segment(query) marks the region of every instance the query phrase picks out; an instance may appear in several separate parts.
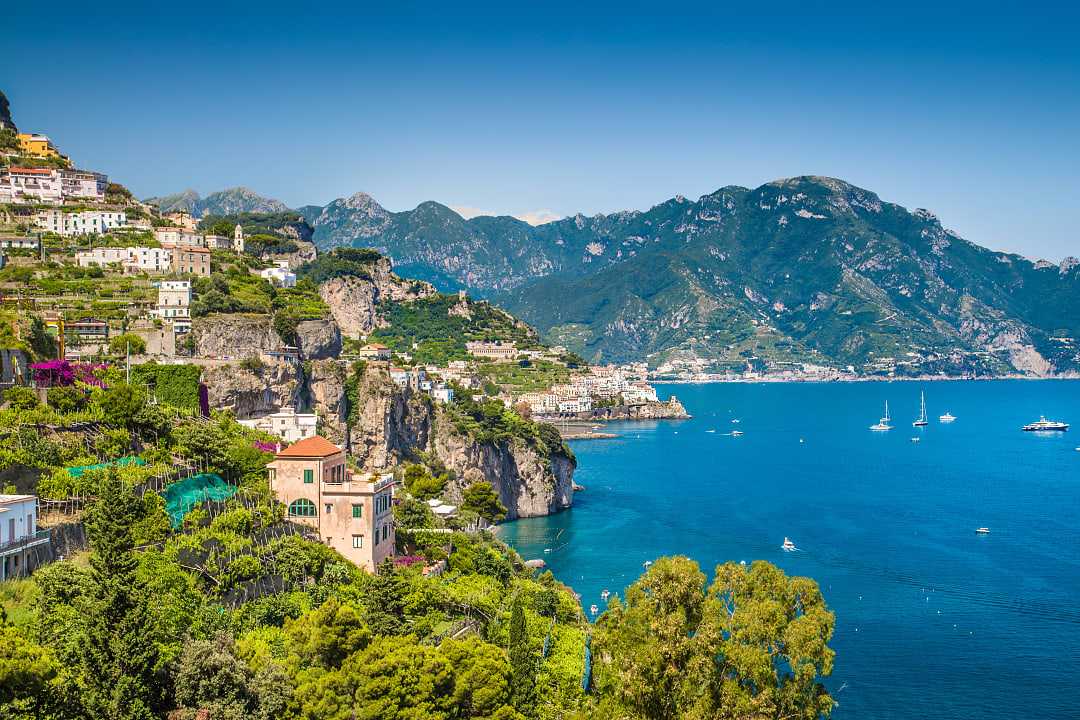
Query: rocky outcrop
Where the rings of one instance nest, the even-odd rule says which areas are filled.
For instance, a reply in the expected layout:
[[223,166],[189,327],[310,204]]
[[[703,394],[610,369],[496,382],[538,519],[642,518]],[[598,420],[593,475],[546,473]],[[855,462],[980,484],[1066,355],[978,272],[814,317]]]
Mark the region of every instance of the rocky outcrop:
[[192,334],[195,356],[207,358],[243,358],[255,356],[275,350],[280,350],[283,344],[273,328],[270,315],[224,314],[216,314],[204,317],[196,318],[192,321]]
[[344,444],[346,439],[348,404],[346,394],[346,367],[339,362],[331,359],[313,361],[307,364],[308,370],[302,398],[302,405],[318,415],[320,422],[320,433],[337,444]]
[[384,301],[407,302],[433,295],[436,291],[430,284],[418,281],[404,280],[393,274],[391,261],[387,258],[383,258],[371,264],[370,277],[348,276],[333,278],[319,285],[320,294],[345,336],[355,338],[369,333],[380,326],[378,311],[379,303]]
[[692,417],[674,394],[666,402],[651,402],[640,404],[597,408],[588,412],[577,413],[576,417],[583,420],[596,421],[639,420],[674,419],[688,419]]
[[[314,261],[318,255],[315,245],[309,241],[300,239],[301,232],[291,225],[287,225],[282,228],[283,234],[293,237],[297,250],[287,253],[267,253],[262,255],[262,259],[272,263],[286,262],[290,269],[294,270],[307,263]],[[304,222],[303,227],[308,230],[305,234],[310,238],[310,229]]]
[[548,458],[527,444],[517,441],[499,443],[481,442],[458,432],[444,410],[433,403],[427,395],[393,385],[384,364],[370,363],[356,382],[356,407],[348,409],[351,423],[348,435],[351,454],[362,467],[373,471],[388,469],[405,460],[415,460],[420,452],[433,453],[456,477],[447,489],[448,499],[459,502],[464,489],[475,482],[487,482],[495,488],[508,511],[508,519],[545,515],[571,506],[573,498],[573,472],[577,463],[571,458],[557,455]]
[[519,441],[509,441],[501,443],[480,443],[469,437],[458,434],[446,417],[441,415],[437,424],[433,448],[437,456],[454,474],[455,478],[447,488],[446,495],[453,503],[461,503],[463,490],[475,482],[486,482],[492,485],[508,512],[507,519],[547,515],[571,507],[573,500],[573,473],[577,464],[572,458],[554,455],[549,459],[544,457],[535,449]]
[[340,354],[342,346],[341,334],[337,323],[332,320],[307,320],[298,322],[296,329],[297,346],[302,357],[306,359],[322,359],[335,357]]
[[207,387],[210,407],[231,410],[238,419],[261,415],[272,412],[285,405],[300,405],[301,377],[299,364],[285,360],[251,360],[241,362],[211,365],[204,365],[203,380]]

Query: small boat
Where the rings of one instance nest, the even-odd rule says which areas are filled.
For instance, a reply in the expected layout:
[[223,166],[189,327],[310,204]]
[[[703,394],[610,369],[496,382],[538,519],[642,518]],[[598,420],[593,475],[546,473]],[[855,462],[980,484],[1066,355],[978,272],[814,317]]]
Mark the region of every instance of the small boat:
[[593,603],[590,607],[590,610],[591,614],[595,615],[597,614],[599,609],[597,605]]
[[604,589],[601,594],[601,599],[605,601],[609,599],[610,593],[607,589]]
[[1021,429],[1026,432],[1061,431],[1067,431],[1069,427],[1068,423],[1048,420],[1042,415],[1038,421],[1024,425]]
[[948,412],[947,412],[939,417],[939,421],[943,423],[950,423],[952,422],[957,418]]
[[975,530],[976,534],[981,534],[983,535],[990,534],[990,529],[987,527],[980,527]]
[[921,438],[917,437],[912,437],[911,440],[912,443],[919,443],[921,440]]
[[786,552],[790,552],[795,551],[798,549],[791,539],[786,536],[782,545],[782,549]]
[[706,430],[706,433],[714,433],[716,432],[715,429],[710,429]]
[[921,392],[920,395],[920,417],[911,424],[915,427],[920,427],[928,425],[928,422],[926,413],[925,394]]
[[735,430],[731,432],[731,436],[734,437],[739,437],[743,435],[744,434],[743,432],[738,430]]
[[889,423],[891,419],[889,415],[888,404],[886,400],[885,405],[885,411],[884,415],[877,424],[870,426],[870,429],[874,431],[887,431],[892,429],[892,427]]
[[732,423],[737,424],[741,422],[740,419],[736,418],[735,418],[731,420]]
[[651,560],[648,560],[644,561],[643,566],[646,570],[651,566],[652,562]]

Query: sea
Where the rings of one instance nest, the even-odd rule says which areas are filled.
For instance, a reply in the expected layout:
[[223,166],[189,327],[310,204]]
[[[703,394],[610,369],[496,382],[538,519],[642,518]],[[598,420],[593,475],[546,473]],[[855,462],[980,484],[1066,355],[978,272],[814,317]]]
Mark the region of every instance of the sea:
[[[557,577],[580,593],[586,614],[594,603],[603,611],[602,590],[620,593],[642,573],[645,561],[668,555],[689,555],[710,576],[719,562],[768,560],[789,574],[815,578],[836,618],[834,672],[824,681],[838,705],[832,717],[844,720],[905,719],[1080,718],[1075,688],[1080,672],[1080,439],[1080,381],[998,381],[660,385],[661,397],[676,394],[693,416],[691,420],[626,422],[607,426],[616,438],[572,442],[579,464],[574,480],[586,488],[576,493],[573,508],[555,515],[508,522],[499,532],[525,559],[542,558]],[[1019,427],[1040,417],[1078,423],[1069,433],[1027,433]],[[922,429],[910,424],[919,414],[920,392],[925,392],[930,424]],[[888,401],[893,430],[871,432]],[[783,552],[783,538],[790,537],[799,551]],[[951,424],[938,421],[946,411],[957,417]]]

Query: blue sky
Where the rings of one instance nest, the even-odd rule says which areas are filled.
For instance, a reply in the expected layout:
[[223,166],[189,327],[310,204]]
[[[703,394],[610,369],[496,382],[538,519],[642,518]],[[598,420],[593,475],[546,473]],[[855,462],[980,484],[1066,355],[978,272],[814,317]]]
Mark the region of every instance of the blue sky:
[[507,214],[597,212],[649,207],[679,193],[693,198],[731,183],[748,186],[799,174],[832,175],[875,191],[885,200],[936,211],[946,226],[983,245],[1053,259],[1080,254],[1080,234],[1073,219],[1080,192],[1080,11],[1036,4],[874,3],[722,3],[614,4],[510,3],[458,6],[414,3],[250,5],[223,3],[130,4],[20,3],[4,11],[5,60],[0,67],[0,86],[10,98],[19,129],[48,133],[82,166],[104,170],[142,197],[193,188],[203,193],[241,184],[293,206],[319,204],[363,190],[391,210],[408,209],[425,200]]

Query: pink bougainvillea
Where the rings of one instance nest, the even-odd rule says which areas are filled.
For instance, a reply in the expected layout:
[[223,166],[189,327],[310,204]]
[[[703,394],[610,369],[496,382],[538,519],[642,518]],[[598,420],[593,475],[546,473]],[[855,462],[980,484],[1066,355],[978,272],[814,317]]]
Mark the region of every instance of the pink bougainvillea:
[[39,387],[69,386],[79,382],[99,387],[104,387],[103,381],[95,375],[95,371],[105,368],[105,365],[85,363],[73,364],[66,360],[52,360],[50,361],[30,364],[30,368],[34,374],[34,382]]
[[277,447],[274,443],[270,443],[257,440],[253,442],[254,447],[260,451],[273,453],[277,451]]

